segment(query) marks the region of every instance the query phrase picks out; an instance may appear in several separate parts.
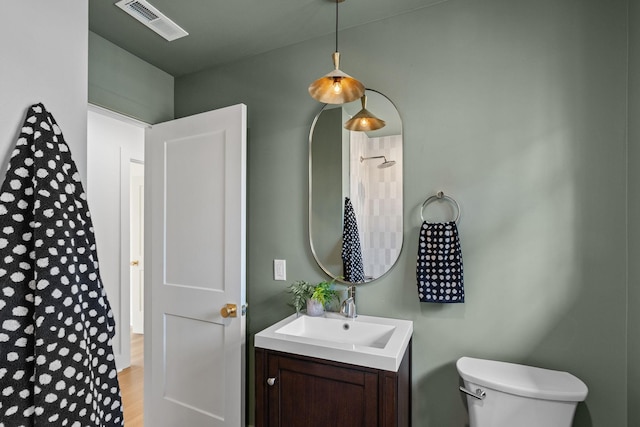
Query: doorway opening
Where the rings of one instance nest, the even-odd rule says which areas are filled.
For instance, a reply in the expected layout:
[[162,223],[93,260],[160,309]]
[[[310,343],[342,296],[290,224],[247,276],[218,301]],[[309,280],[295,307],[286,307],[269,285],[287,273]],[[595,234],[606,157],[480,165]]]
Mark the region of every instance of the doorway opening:
[[130,161],[130,190],[129,194],[130,204],[130,265],[130,306],[131,328],[132,334],[138,334],[140,335],[144,333],[144,165],[137,161]]
[[87,172],[87,192],[96,238],[102,281],[116,321],[116,333],[112,343],[121,390],[126,427],[143,427],[144,341],[144,232],[144,134],[148,125],[105,109],[90,105],[88,115]]
[[[180,425],[223,424],[227,426],[244,425],[246,400],[246,317],[240,308],[246,305],[246,106],[240,104],[166,122],[147,128],[141,126],[141,155],[135,155],[132,148],[120,138],[105,139],[106,132],[88,143],[88,181],[95,184],[89,195],[96,212],[94,226],[98,248],[101,266],[113,262],[116,268],[103,270],[104,286],[116,318],[117,330],[113,345],[117,366],[121,367],[120,377],[126,427],[137,427],[143,423],[156,426],[174,426],[178,416]],[[135,381],[137,385],[147,385],[137,409],[141,424],[134,424],[131,412],[137,407],[127,397],[134,388],[126,386],[123,375],[133,374],[130,320],[132,316],[130,295],[132,267],[144,267],[142,257],[135,266],[129,239],[131,232],[129,177],[136,164],[146,162],[147,187],[144,191],[148,204],[140,209],[155,214],[146,218],[144,242],[149,269],[144,274],[147,285],[137,293],[144,294],[144,350],[143,381]],[[216,308],[235,303],[239,315],[232,319],[224,318]],[[189,191],[196,183],[198,191]]]
[[131,160],[129,167],[129,214],[130,280],[130,337],[131,341],[130,350],[130,366],[119,373],[119,379],[122,395],[125,420],[127,427],[143,427],[144,423],[144,164],[138,161]]

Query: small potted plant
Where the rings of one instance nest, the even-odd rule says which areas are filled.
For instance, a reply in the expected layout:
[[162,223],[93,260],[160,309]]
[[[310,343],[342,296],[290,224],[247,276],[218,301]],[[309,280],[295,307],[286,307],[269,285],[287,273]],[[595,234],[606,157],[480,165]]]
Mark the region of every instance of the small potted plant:
[[319,316],[323,314],[327,305],[333,301],[339,299],[337,291],[333,287],[333,281],[329,282],[325,281],[312,285],[305,281],[297,281],[289,286],[289,291],[292,295],[291,305],[296,309],[296,313],[300,312],[305,305],[306,307],[306,313],[311,316]]

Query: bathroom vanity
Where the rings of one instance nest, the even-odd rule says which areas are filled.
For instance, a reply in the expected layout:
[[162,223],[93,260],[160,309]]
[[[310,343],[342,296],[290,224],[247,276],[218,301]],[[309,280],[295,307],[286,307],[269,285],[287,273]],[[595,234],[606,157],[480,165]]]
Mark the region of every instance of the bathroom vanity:
[[412,321],[364,316],[352,319],[329,314],[325,317],[291,316],[257,334],[255,344],[256,427],[318,427],[352,425],[372,427],[407,427],[411,425],[411,345]]

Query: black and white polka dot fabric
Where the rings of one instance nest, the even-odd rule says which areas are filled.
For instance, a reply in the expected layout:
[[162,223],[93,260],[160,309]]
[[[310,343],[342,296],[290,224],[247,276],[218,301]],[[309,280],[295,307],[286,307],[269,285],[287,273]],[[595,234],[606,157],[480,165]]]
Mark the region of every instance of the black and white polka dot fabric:
[[417,282],[420,301],[438,303],[463,303],[465,298],[463,282],[463,266],[461,249],[458,230],[455,221],[441,223],[433,223],[423,222],[420,232],[417,260]]
[[344,213],[343,220],[343,238],[341,255],[343,263],[343,272],[345,281],[353,283],[359,283],[364,282],[364,271],[361,247],[359,232],[355,213],[350,198],[345,197]]
[[111,342],[115,331],[114,319],[101,282],[92,223],[81,181],[67,144],[53,117],[40,103],[29,108],[0,192],[0,427],[31,426],[123,426],[123,419],[120,394]]

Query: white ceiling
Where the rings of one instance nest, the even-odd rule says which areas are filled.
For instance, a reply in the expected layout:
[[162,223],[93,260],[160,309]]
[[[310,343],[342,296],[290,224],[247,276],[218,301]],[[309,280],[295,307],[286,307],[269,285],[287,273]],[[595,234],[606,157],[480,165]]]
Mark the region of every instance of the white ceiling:
[[[89,0],[89,29],[99,35],[135,55],[176,77],[321,36],[335,33],[335,0],[148,0],[151,4],[187,31],[190,35],[170,43],[115,6],[116,0]],[[447,0],[347,0],[339,5],[339,28],[343,29],[401,14],[442,2]]]

